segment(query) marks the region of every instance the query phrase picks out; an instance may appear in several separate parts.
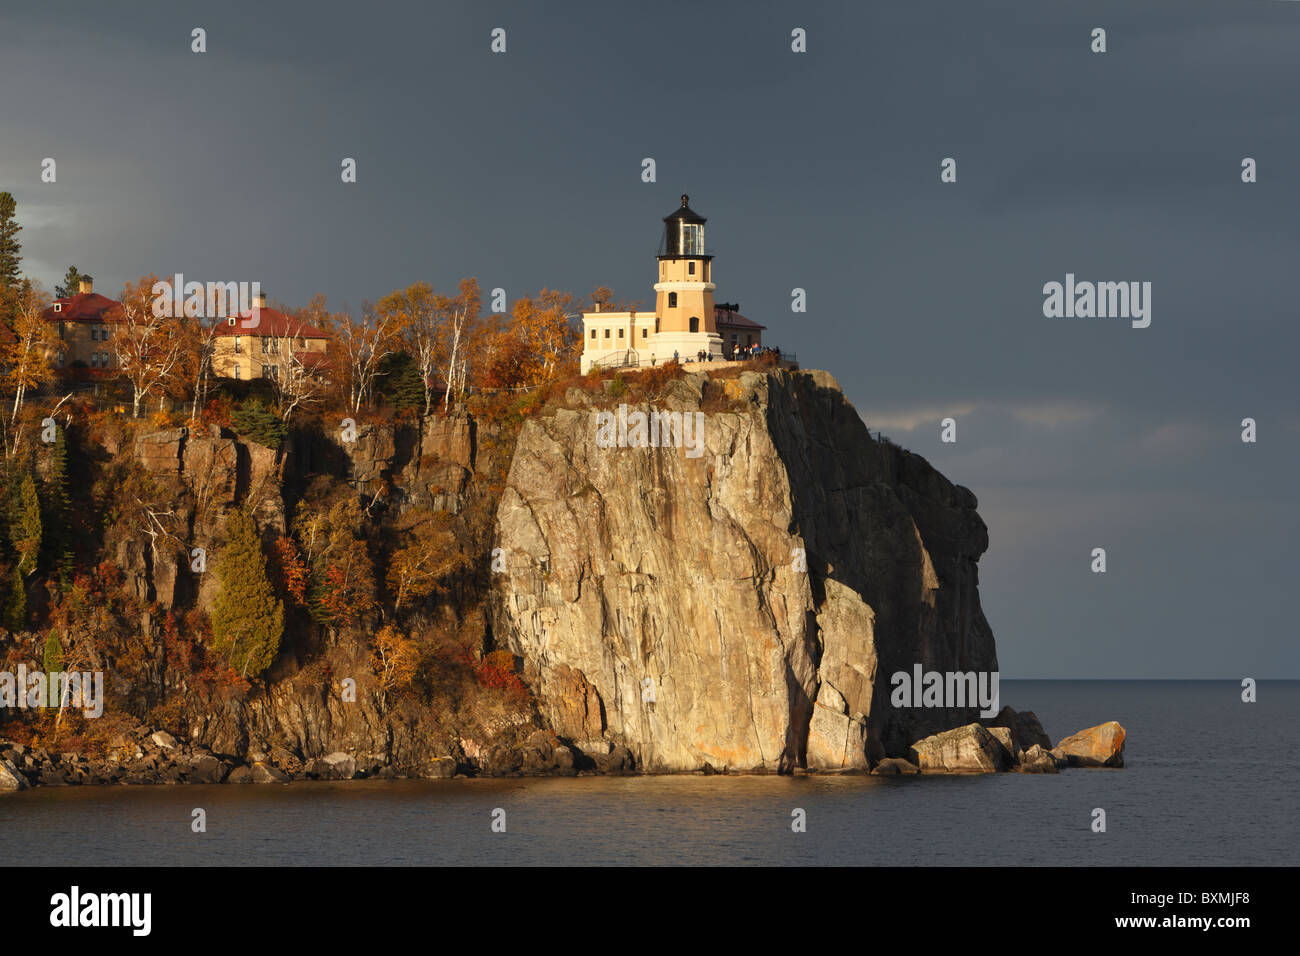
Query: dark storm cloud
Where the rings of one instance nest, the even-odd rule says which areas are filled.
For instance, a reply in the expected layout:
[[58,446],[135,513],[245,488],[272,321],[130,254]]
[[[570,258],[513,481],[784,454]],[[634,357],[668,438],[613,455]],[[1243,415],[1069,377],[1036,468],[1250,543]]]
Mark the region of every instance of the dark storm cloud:
[[[1293,96],[1300,85],[1300,3],[609,4],[11,5],[0,17],[0,186],[18,197],[28,267],[51,285],[73,261],[111,291],[146,271],[262,281],[273,297],[300,303],[317,291],[354,305],[420,278],[445,288],[464,274],[517,295],[546,285],[582,293],[601,283],[648,302],[659,222],[685,190],[708,219],[721,300],[736,301],[807,366],[831,369],[870,425],[920,452],[979,495],[993,545],[981,565],[982,590],[1006,676],[1298,676],[1300,659],[1285,601],[1295,575],[1297,439],[1295,275],[1300,151]],[[1141,331],[1120,320],[1044,319],[1041,286],[1070,272],[1087,279],[1151,281],[1154,321]],[[42,157],[59,160],[58,185],[38,183]],[[791,288],[808,289],[809,315],[790,315]],[[940,418],[958,418],[958,444],[938,442]],[[507,28],[508,54],[488,54],[489,30]],[[1242,445],[1239,421],[1258,418],[1261,443]],[[1089,574],[1089,552],[1106,546],[1111,571]],[[808,29],[809,53],[789,53],[791,27]],[[1239,182],[1241,157],[1259,160],[1260,182]],[[1109,53],[1089,53],[1089,30],[1107,28]],[[958,159],[958,183],[939,183],[939,159]],[[359,183],[338,182],[342,157],[358,159]],[[208,30],[208,54],[189,53],[191,27]],[[640,160],[657,159],[658,183],[639,182]]]

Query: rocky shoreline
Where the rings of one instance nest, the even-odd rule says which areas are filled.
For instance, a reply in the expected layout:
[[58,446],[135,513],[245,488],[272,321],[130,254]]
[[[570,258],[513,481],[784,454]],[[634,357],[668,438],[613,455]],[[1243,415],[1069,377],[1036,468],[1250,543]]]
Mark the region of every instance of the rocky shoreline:
[[[473,761],[449,755],[430,758],[423,766],[398,769],[375,758],[337,751],[308,759],[279,747],[241,759],[179,742],[170,732],[142,727],[118,735],[108,756],[101,759],[0,741],[0,791],[17,791],[39,786],[58,786],[287,783],[302,780],[320,780],[613,775],[640,773],[628,748],[613,744],[607,753],[587,754],[566,745],[548,731],[537,731],[521,747]],[[1053,748],[1035,715],[1005,707],[989,725],[973,723],[924,738],[913,745],[908,758],[882,758],[869,772],[874,775],[1010,772],[1051,774],[1070,767],[1123,767],[1124,728],[1113,721],[1072,734]],[[696,771],[707,775],[735,773],[706,763]]]

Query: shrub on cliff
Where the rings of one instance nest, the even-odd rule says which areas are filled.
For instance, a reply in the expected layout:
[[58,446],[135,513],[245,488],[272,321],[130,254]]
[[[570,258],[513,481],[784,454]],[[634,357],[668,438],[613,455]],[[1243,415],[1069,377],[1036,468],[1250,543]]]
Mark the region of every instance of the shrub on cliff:
[[211,616],[215,650],[227,658],[232,668],[243,676],[255,676],[269,667],[279,649],[284,627],[284,607],[273,591],[267,572],[267,564],[254,519],[241,508],[231,513],[227,525],[229,540],[218,556],[215,569],[221,588]]
[[269,448],[277,450],[287,433],[287,426],[275,412],[259,400],[255,399],[242,404],[231,416],[231,422],[237,433]]

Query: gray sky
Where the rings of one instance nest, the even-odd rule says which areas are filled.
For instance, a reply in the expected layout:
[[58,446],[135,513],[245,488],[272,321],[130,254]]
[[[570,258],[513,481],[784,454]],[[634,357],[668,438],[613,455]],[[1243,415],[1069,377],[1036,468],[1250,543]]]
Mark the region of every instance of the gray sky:
[[[108,295],[145,272],[261,282],[271,298],[302,304],[316,291],[352,306],[423,278],[448,291],[463,274],[516,296],[547,286],[583,294],[600,283],[649,304],[660,221],[687,191],[707,225],[720,301],[735,301],[806,366],[831,369],[866,420],[977,493],[992,545],[981,564],[982,597],[1006,677],[1300,678],[1300,645],[1287,599],[1295,582],[1300,416],[1295,373],[1300,157],[1300,2],[901,3],[205,4],[5,3],[0,24],[0,186],[17,197],[26,268],[51,287],[74,262]],[[1152,326],[1137,330],[1121,319],[1044,319],[1042,285],[1070,272],[1082,280],[1152,282]],[[807,289],[808,314],[790,314],[791,288]],[[341,158],[357,158],[358,183],[340,183]],[[1259,161],[1259,183],[1239,181],[1244,156]],[[1107,548],[1107,574],[1089,572],[1092,548]],[[1258,420],[1259,443],[1242,444],[1240,420]],[[938,181],[943,157],[958,160],[958,182]],[[958,442],[939,442],[939,421],[957,419]],[[39,182],[42,158],[56,158],[58,183]],[[790,52],[792,28],[808,30],[808,53]],[[206,28],[208,53],[190,53],[192,28]],[[1106,28],[1108,53],[1090,53],[1092,28]],[[492,28],[507,30],[507,53],[489,53]],[[658,182],[640,182],[642,158],[656,159]]]

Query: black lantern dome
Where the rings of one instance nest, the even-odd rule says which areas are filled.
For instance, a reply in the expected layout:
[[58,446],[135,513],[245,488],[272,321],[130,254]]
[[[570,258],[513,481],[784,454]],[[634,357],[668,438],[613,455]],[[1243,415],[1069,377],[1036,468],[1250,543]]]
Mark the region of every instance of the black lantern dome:
[[659,258],[664,259],[690,258],[711,259],[712,257],[705,254],[704,239],[704,225],[707,220],[690,209],[688,203],[689,197],[684,193],[681,197],[681,206],[664,218],[665,227],[663,244]]

